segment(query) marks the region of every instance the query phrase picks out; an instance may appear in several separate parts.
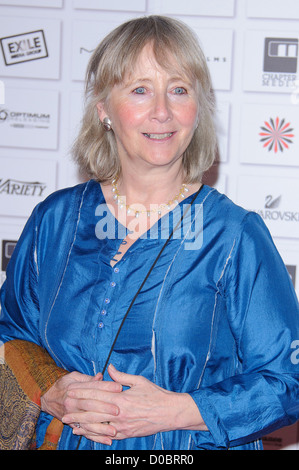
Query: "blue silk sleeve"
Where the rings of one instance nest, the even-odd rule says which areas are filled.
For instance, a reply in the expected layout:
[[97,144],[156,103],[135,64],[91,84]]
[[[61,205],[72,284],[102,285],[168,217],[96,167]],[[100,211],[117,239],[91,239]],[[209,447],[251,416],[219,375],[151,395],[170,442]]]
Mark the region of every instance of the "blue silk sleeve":
[[[80,207],[84,186],[80,185],[74,190],[62,190],[52,194],[46,200],[35,207],[25,226],[8,265],[6,279],[1,290],[0,339],[3,343],[13,339],[20,339],[30,341],[45,347],[44,334],[46,318],[53,302],[54,297],[64,269],[69,249],[78,219],[78,208]],[[44,315],[42,324],[41,319]]]
[[16,246],[12,257],[7,268],[7,277],[2,287],[1,292],[0,334],[0,339],[3,343],[15,339],[20,339],[25,340],[39,344],[39,310],[38,287],[38,273],[37,258],[36,235],[36,216],[38,209],[38,205],[28,220]]
[[[237,355],[236,374],[231,377],[189,393],[196,403],[209,430],[208,434],[219,448],[228,448],[252,441],[281,427],[291,424],[299,419],[299,364],[294,359],[292,344],[299,339],[299,311],[297,298],[284,264],[262,219],[254,213],[248,213],[243,220],[241,233],[236,237],[232,251],[219,285],[219,294],[225,298],[230,328],[235,339]],[[202,441],[202,433],[192,432],[195,444],[198,436]]]

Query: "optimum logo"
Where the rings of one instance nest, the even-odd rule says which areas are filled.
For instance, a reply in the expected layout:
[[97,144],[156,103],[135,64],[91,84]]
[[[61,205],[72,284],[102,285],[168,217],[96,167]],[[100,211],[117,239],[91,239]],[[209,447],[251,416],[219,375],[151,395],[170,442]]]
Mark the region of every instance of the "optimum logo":
[[13,36],[5,37],[0,39],[2,51],[4,59],[6,66],[8,66],[24,62],[41,59],[48,57],[48,52],[45,37],[44,30],[38,30],[31,32],[25,33]]
[[7,123],[12,127],[19,128],[35,128],[48,129],[50,125],[51,115],[47,113],[39,113],[20,111],[12,111],[4,108],[0,109],[0,124]]

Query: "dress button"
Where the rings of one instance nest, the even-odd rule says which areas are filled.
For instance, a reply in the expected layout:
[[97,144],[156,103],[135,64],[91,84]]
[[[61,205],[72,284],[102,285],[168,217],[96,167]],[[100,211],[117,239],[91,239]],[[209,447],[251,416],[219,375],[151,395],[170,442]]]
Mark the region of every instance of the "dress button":
[[101,312],[102,315],[106,315],[107,312],[104,308]]
[[116,284],[113,280],[110,284],[111,287],[115,287],[116,285]]
[[103,328],[104,327],[104,323],[102,322],[100,322],[98,326],[100,327],[98,328]]
[[110,299],[108,298],[106,298],[104,302],[106,303],[104,304],[109,304],[110,303]]
[[118,273],[119,272],[119,268],[117,267],[115,267],[114,270],[115,273]]

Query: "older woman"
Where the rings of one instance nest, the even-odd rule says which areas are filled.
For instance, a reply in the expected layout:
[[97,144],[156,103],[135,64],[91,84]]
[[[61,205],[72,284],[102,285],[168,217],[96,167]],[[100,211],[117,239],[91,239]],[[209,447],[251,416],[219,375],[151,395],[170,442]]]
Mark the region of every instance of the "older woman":
[[[262,435],[298,420],[298,365],[292,359],[292,342],[299,338],[298,303],[287,272],[267,230],[259,216],[244,210],[202,182],[203,173],[212,165],[216,151],[216,140],[213,119],[214,102],[210,78],[203,54],[194,36],[185,25],[173,19],[151,16],[130,21],[113,30],[96,49],[90,61],[87,76],[87,104],[80,134],[74,146],[75,159],[91,178],[87,183],[55,193],[35,209],[14,252],[2,292],[1,338],[4,344],[3,376],[12,385],[1,389],[5,411],[0,435],[2,448],[29,448],[34,430],[36,448],[79,449],[259,449]],[[14,396],[23,407],[16,411],[10,408]]]

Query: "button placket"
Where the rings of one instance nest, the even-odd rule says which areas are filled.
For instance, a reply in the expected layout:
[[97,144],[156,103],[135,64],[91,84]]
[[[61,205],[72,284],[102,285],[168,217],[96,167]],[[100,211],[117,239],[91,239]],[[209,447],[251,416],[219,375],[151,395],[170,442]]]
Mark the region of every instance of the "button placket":
[[[104,301],[104,305],[100,313],[102,318],[100,320],[98,324],[99,329],[103,329],[105,325],[103,319],[108,313],[108,311],[107,309],[111,301],[111,298],[113,294],[113,290],[116,286],[116,281],[112,280],[109,283],[109,288],[107,293],[107,297],[105,297]],[[116,267],[114,268],[113,269],[113,273],[117,274],[119,273],[119,269],[120,268]]]

